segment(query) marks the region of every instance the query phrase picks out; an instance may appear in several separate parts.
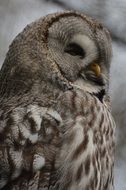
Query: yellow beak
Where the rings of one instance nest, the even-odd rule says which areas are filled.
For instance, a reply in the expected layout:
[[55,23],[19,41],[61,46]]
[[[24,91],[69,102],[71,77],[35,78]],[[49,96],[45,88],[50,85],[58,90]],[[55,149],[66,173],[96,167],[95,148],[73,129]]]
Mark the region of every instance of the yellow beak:
[[92,63],[89,67],[90,70],[94,72],[97,77],[99,77],[101,73],[101,69],[99,65],[100,64],[94,63]]

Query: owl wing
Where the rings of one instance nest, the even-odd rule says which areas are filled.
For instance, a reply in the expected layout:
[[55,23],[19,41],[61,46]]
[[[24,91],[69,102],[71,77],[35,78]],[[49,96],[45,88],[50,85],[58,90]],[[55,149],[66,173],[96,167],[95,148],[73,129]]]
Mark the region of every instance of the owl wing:
[[[29,189],[39,189],[39,185],[40,187],[45,190],[48,185],[50,176],[50,172],[53,164],[56,152],[59,148],[60,142],[60,133],[59,126],[62,121],[61,117],[55,110],[49,109],[45,107],[41,107],[38,105],[29,105],[24,107],[17,107],[10,111],[5,112],[1,108],[0,125],[0,189],[17,189],[15,190],[24,189],[22,190]],[[39,181],[42,180],[42,183]]]

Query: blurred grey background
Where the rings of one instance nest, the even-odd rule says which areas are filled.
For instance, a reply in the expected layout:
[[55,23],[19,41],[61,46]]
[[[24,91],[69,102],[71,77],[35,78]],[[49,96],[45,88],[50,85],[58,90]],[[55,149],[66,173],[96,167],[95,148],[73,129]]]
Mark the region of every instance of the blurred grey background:
[[72,10],[72,9],[81,11],[98,19],[102,21],[108,28],[110,30],[113,41],[113,57],[111,71],[111,79],[110,92],[112,99],[112,109],[113,115],[116,121],[117,126],[116,133],[116,153],[115,176],[115,190],[126,190],[126,0],[0,0],[0,67],[4,60],[9,45],[16,35],[29,23],[42,16],[53,12],[60,11],[66,9]]

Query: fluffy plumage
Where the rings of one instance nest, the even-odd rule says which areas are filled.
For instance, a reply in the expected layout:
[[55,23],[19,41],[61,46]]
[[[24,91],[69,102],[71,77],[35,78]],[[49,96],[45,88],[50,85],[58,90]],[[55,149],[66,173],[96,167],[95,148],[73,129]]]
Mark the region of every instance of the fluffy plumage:
[[16,37],[10,46],[0,73],[0,170],[0,189],[17,190],[78,190],[113,190],[114,140],[114,131],[115,125],[111,115],[108,91],[109,81],[109,72],[111,57],[111,41],[108,31],[97,21],[85,15],[75,12],[70,11],[48,15],[29,25]]

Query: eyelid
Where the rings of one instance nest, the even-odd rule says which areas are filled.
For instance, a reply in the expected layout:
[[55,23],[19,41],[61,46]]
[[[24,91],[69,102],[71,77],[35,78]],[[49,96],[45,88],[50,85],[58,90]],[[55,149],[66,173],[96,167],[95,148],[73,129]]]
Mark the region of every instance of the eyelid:
[[86,57],[88,57],[88,62],[90,62],[91,64],[92,60],[96,60],[98,56],[98,51],[97,46],[93,39],[88,36],[88,34],[77,34],[70,40],[73,42],[80,45],[82,47],[86,54]]
[[69,44],[68,44],[65,50],[66,53],[68,53],[73,56],[80,56],[80,58],[84,58],[85,57],[85,53],[84,49],[78,44],[73,42]]

